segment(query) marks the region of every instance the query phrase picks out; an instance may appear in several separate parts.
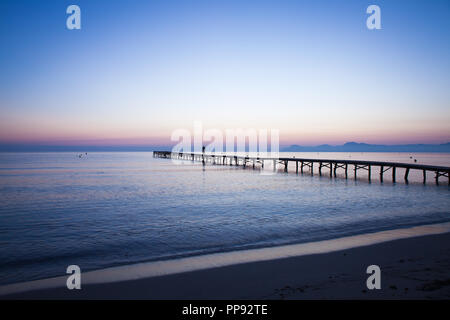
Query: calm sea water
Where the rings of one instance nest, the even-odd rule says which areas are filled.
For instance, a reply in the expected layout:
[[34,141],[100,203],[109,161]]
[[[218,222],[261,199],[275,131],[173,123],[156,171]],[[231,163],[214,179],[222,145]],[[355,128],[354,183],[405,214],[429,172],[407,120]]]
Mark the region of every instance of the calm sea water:
[[[0,153],[0,284],[11,283],[63,275],[68,265],[77,264],[84,271],[125,264],[203,254],[328,239],[389,229],[450,221],[450,190],[446,182],[441,185],[367,183],[362,175],[360,180],[330,179],[325,173],[324,177],[280,173],[273,175],[262,175],[258,170],[194,164],[177,165],[169,160],[152,158],[152,153],[125,153],[91,153],[79,159],[75,153]],[[397,154],[353,153],[319,154],[294,154],[301,157],[368,159],[386,161],[411,162],[415,158],[420,163],[450,166],[450,154]]]

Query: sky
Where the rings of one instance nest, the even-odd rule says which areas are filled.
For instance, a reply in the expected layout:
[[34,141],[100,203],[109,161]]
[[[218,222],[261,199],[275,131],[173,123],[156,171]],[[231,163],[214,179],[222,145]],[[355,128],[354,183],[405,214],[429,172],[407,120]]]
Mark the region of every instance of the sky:
[[[105,1],[95,0],[47,1],[1,0],[0,5],[0,144],[87,145],[169,145],[172,132],[178,129],[193,129],[194,121],[200,121],[205,129],[280,129],[280,145],[341,144],[350,141],[385,144],[428,143],[444,143],[450,140],[450,1],[378,1],[323,1],[208,0],[202,1]],[[381,30],[369,30],[366,26],[367,6],[377,4],[381,10]],[[68,30],[66,7],[76,3],[81,9],[81,30]]]

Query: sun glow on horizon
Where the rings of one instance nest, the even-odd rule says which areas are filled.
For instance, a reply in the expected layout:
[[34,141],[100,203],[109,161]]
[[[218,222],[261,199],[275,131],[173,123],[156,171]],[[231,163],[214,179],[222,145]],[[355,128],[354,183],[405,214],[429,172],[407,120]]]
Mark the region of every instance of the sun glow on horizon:
[[22,15],[22,1],[5,1],[5,23],[10,31],[0,36],[3,50],[0,54],[0,144],[99,145],[172,145],[171,133],[179,128],[191,129],[194,121],[201,120],[206,128],[231,128],[280,129],[280,144],[287,145],[296,144],[308,146],[324,144],[337,145],[352,141],[379,144],[445,143],[450,141],[450,43],[446,40],[450,32],[450,13],[448,1],[436,1],[432,7],[425,1],[410,1],[407,13],[402,4],[381,1],[383,29],[370,31],[365,27],[366,5],[357,0],[338,4],[332,1],[272,1],[248,2],[236,1],[194,2],[188,5],[182,1],[95,2],[80,0],[78,4],[84,14],[81,30],[66,30],[64,22],[65,4],[45,3],[26,3],[32,18]]

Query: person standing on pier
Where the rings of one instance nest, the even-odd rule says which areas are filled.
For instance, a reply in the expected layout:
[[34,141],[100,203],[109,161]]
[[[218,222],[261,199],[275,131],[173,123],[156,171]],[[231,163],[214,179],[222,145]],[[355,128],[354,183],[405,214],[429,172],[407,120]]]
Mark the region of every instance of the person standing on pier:
[[205,156],[204,158],[205,150],[205,146],[203,146],[202,149],[202,164],[205,165]]

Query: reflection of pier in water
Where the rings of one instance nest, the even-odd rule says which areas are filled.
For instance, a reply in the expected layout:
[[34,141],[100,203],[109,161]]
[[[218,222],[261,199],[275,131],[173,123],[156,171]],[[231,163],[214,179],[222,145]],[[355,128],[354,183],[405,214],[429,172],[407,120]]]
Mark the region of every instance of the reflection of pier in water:
[[379,179],[383,183],[384,173],[390,169],[392,176],[392,183],[397,181],[396,173],[398,168],[405,169],[404,176],[405,183],[408,183],[408,178],[410,170],[418,170],[422,171],[423,177],[423,183],[426,183],[427,171],[434,173],[435,184],[439,184],[439,177],[446,177],[450,186],[450,167],[416,164],[389,162],[354,160],[320,159],[290,158],[281,158],[259,157],[206,153],[182,153],[166,151],[154,151],[153,156],[157,158],[164,158],[195,161],[220,165],[233,165],[246,167],[250,165],[254,168],[258,165],[263,169],[266,162],[272,163],[273,170],[277,170],[277,164],[281,164],[284,168],[284,172],[288,172],[289,163],[295,163],[295,169],[296,173],[304,173],[305,167],[312,176],[314,173],[314,164],[318,164],[318,173],[322,176],[322,170],[325,168],[330,177],[337,177],[337,170],[344,171],[346,180],[349,176],[348,171],[353,169],[353,173],[354,179],[357,179],[357,170],[363,170],[367,171],[369,181],[371,181],[373,167],[379,167]]

